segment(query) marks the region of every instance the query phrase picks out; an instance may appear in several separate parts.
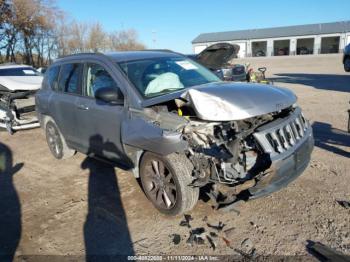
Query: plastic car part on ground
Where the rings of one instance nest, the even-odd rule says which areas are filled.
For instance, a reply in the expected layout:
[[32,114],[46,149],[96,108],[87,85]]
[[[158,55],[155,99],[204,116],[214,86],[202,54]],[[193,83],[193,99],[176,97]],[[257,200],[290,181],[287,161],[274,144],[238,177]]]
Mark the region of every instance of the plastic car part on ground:
[[325,261],[344,262],[348,262],[350,261],[350,257],[349,255],[345,255],[323,244],[319,242],[314,242],[309,240],[307,245],[306,247],[309,252],[321,261]]

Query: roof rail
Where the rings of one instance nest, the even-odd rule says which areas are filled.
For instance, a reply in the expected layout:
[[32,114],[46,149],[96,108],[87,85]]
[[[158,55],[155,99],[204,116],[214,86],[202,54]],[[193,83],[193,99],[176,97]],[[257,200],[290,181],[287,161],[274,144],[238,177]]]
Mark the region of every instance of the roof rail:
[[63,59],[63,58],[75,56],[82,55],[100,55],[104,56],[104,54],[100,52],[83,52],[79,53],[76,53],[63,56],[58,57],[57,60],[59,59]]

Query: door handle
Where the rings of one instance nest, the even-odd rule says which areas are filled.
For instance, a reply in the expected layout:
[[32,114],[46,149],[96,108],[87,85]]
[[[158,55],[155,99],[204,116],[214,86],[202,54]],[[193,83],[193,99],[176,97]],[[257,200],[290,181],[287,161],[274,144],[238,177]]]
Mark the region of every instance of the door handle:
[[87,106],[82,104],[78,104],[80,105],[77,105],[77,108],[81,110],[87,110],[90,108]]

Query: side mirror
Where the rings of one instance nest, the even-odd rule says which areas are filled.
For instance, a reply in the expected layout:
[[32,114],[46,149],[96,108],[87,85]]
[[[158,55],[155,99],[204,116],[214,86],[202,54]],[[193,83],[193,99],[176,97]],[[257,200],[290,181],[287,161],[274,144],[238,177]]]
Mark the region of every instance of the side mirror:
[[95,98],[99,100],[103,101],[107,103],[114,104],[122,104],[124,99],[122,94],[119,90],[118,88],[112,87],[101,87],[103,88],[99,88],[95,93]]

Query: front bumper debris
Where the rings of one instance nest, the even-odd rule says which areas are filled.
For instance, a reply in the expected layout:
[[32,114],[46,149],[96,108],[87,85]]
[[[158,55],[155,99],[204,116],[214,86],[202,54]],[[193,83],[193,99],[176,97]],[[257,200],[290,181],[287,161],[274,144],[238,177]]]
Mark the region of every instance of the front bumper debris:
[[255,186],[249,189],[251,195],[251,199],[262,197],[277,191],[286,186],[294,180],[301,175],[308,165],[310,161],[311,155],[314,145],[314,141],[311,128],[310,127],[309,134],[305,137],[305,141],[299,145],[294,153],[285,158],[275,159],[272,164],[268,171],[269,173],[259,180]]
[[299,176],[306,168],[310,161],[311,155],[314,145],[314,140],[311,127],[308,121],[303,116],[300,109],[298,107],[293,114],[280,120],[276,125],[276,123],[263,127],[254,134],[255,137],[265,152],[270,155],[271,161],[271,165],[268,170],[265,171],[265,175],[259,180],[255,186],[249,189],[251,196],[250,198],[256,198],[264,196],[276,191],[287,185]]

